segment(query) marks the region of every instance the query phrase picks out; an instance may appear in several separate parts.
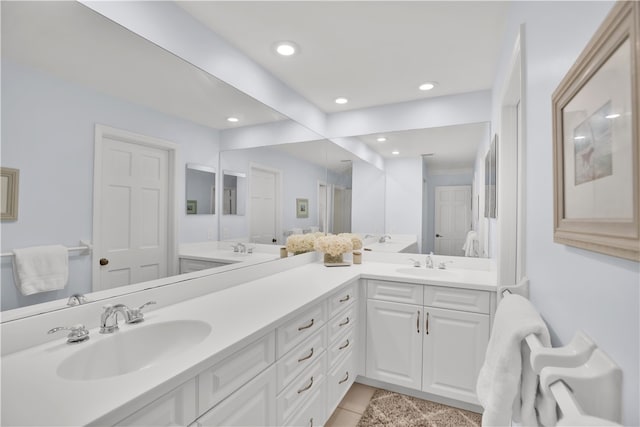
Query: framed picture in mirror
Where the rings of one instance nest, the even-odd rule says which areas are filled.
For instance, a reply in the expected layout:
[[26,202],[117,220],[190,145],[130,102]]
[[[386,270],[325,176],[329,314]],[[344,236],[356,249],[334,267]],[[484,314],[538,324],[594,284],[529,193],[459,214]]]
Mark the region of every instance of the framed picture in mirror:
[[554,241],[560,243],[632,260],[640,261],[640,208],[639,147],[640,35],[640,4],[636,2],[618,2],[559,85],[552,97],[553,121],[554,189]]
[[299,218],[308,218],[309,214],[309,203],[308,199],[297,198],[296,201],[296,217]]
[[18,194],[19,170],[17,169],[1,167],[0,172],[1,186],[0,190],[1,200],[1,220],[6,221],[17,220],[18,216]]
[[193,214],[197,214],[197,200],[187,200],[186,203],[186,211],[187,215]]

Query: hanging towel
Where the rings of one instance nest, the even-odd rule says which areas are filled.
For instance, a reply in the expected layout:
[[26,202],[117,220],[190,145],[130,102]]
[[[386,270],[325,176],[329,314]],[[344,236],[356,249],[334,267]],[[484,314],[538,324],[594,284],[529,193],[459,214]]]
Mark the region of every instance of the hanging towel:
[[68,249],[60,245],[53,245],[51,246],[42,246],[19,249],[14,250],[14,278],[17,288],[21,291],[23,295],[30,295],[36,293],[62,289],[66,286],[68,279]]
[[470,230],[467,235],[465,242],[462,249],[467,257],[479,257],[479,242],[477,232]]
[[528,344],[524,340],[526,336],[532,333],[536,334],[544,346],[550,346],[550,339],[547,327],[537,311],[526,298],[514,294],[505,296],[499,304],[494,317],[494,323],[483,366],[479,373],[476,390],[479,401],[484,408],[482,419],[482,426],[510,426],[512,419],[526,426],[539,426],[534,406],[538,391],[538,377],[531,367]]

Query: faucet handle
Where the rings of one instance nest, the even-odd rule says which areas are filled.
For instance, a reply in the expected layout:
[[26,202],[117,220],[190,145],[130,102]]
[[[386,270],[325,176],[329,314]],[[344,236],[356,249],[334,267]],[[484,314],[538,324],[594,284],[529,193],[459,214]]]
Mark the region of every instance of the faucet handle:
[[89,339],[89,332],[83,324],[77,324],[77,325],[66,327],[56,327],[51,329],[46,333],[51,334],[63,330],[67,330],[71,332],[67,336],[67,343],[76,343],[85,341]]
[[125,322],[129,324],[134,323],[138,323],[143,321],[144,320],[144,316],[142,312],[141,311],[145,306],[156,304],[156,301],[149,301],[136,308],[134,308],[130,309],[130,318]]
[[84,295],[80,293],[77,293],[70,296],[67,303],[68,306],[75,306],[84,304],[88,302],[89,302],[85,295]]
[[412,262],[413,260],[414,265],[412,266],[417,267],[421,267],[421,265],[420,261],[413,258],[409,258]]
[[441,269],[446,269],[446,264],[454,263],[452,262],[454,261],[441,261],[440,263],[439,261],[438,268]]

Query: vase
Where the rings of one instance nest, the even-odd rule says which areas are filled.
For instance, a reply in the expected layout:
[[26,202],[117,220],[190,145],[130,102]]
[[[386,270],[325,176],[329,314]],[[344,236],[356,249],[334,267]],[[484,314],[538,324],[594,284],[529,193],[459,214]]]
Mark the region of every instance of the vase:
[[342,264],[343,262],[343,254],[335,255],[333,255],[326,253],[324,255],[324,263],[327,264]]

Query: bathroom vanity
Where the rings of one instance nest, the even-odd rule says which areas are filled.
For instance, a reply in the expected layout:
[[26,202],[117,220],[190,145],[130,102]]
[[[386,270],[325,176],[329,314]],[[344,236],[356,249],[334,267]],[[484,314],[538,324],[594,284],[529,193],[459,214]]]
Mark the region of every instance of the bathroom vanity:
[[[487,270],[456,268],[455,261],[446,271],[415,268],[398,254],[393,262],[374,262],[369,258],[361,265],[327,269],[314,254],[207,276],[198,276],[176,284],[87,305],[2,324],[3,344],[2,375],[2,425],[323,425],[355,380],[383,387],[399,387],[411,393],[465,407],[476,404],[474,388],[477,374],[488,340],[491,317],[495,307],[495,274]],[[142,324],[120,324],[120,330],[111,334],[99,334],[97,326],[104,302],[118,302],[133,306],[152,299],[159,304],[149,307]],[[77,344],[67,344],[64,335],[49,337],[45,332],[59,323],[85,323],[90,330],[90,340]],[[23,334],[38,334],[39,342],[22,348],[11,344]],[[213,282],[227,284],[207,293],[203,291]]]

